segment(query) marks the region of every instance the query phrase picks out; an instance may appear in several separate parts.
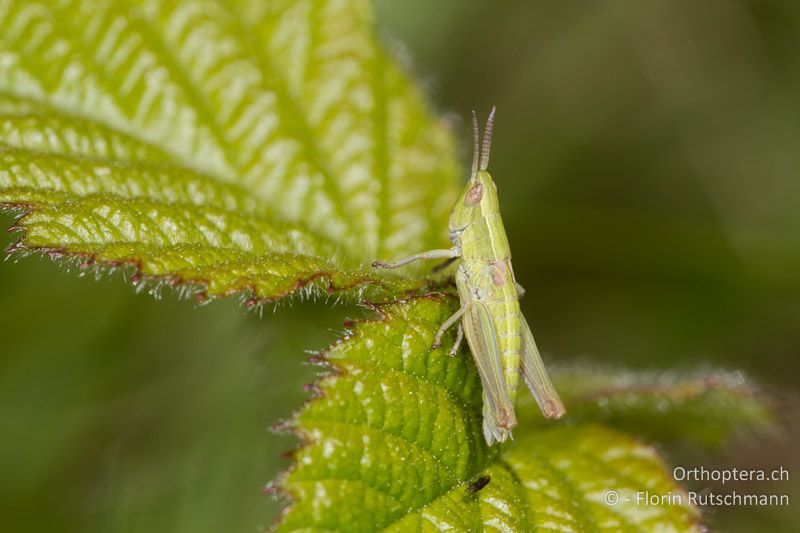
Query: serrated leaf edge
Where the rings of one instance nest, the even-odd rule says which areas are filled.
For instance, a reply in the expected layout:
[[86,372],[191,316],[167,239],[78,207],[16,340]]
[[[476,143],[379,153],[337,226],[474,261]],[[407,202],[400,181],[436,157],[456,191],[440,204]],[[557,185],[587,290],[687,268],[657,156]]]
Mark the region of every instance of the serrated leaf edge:
[[22,233],[19,237],[5,248],[6,259],[34,254],[42,254],[54,260],[74,260],[82,271],[93,269],[96,276],[107,274],[126,267],[132,269],[128,278],[134,286],[155,294],[165,285],[178,291],[180,296],[192,296],[201,303],[228,298],[238,298],[248,309],[276,303],[290,296],[298,296],[302,299],[311,299],[336,297],[335,302],[351,299],[361,303],[364,291],[372,288],[387,296],[387,302],[399,297],[401,302],[416,292],[424,292],[433,288],[435,284],[430,278],[399,278],[418,287],[406,289],[405,294],[395,295],[390,285],[380,276],[375,276],[365,273],[357,274],[351,282],[336,285],[335,276],[348,271],[335,272],[328,270],[318,271],[308,276],[300,276],[296,278],[294,287],[290,290],[264,297],[257,297],[257,288],[251,284],[229,290],[222,294],[208,294],[207,289],[211,281],[202,277],[185,277],[177,273],[145,274],[141,259],[109,260],[99,258],[98,254],[71,251],[58,247],[28,245],[24,243],[27,229],[20,223],[28,216],[36,212],[39,206],[22,202],[0,202],[0,212],[7,211],[15,216],[14,222],[6,229],[10,233]]

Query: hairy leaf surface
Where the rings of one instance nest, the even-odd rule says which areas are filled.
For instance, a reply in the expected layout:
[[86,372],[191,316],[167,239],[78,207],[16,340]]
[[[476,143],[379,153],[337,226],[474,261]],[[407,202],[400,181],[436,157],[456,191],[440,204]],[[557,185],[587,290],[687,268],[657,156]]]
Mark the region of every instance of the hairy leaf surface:
[[[559,390],[570,406],[570,417],[576,420],[600,422],[616,428],[662,442],[688,440],[714,448],[723,446],[738,434],[763,434],[777,429],[774,400],[741,373],[716,369],[699,369],[689,372],[629,371],[584,364],[555,367],[553,376]],[[539,418],[536,406],[527,401],[521,410],[524,416],[534,424]]]
[[134,0],[42,2],[0,0],[0,204],[24,210],[17,227],[25,233],[16,249],[82,256],[89,262],[136,265],[138,275],[197,285],[210,297],[243,292],[254,300],[278,298],[305,288],[370,290],[372,294],[396,294],[422,286],[422,282],[375,275],[361,266],[380,256],[394,256],[443,244],[443,223],[453,197],[456,169],[451,136],[444,124],[431,116],[415,86],[375,42],[370,2],[360,0],[200,1],[159,2]]
[[[345,337],[314,359],[331,370],[317,382],[317,394],[286,426],[302,437],[304,445],[294,453],[295,464],[274,486],[294,501],[279,523],[279,530],[466,530],[498,529],[512,531],[697,531],[700,512],[689,506],[683,489],[676,484],[655,449],[613,428],[619,423],[610,417],[597,417],[607,425],[594,422],[582,409],[604,395],[614,401],[615,394],[592,385],[592,369],[560,372],[559,383],[573,375],[576,387],[563,389],[568,416],[560,422],[546,422],[533,416],[534,409],[521,404],[523,416],[510,444],[487,448],[481,432],[481,386],[467,350],[452,358],[446,354],[454,337],[451,331],[441,348],[429,348],[439,324],[452,313],[455,303],[447,298],[431,296],[374,308],[379,318],[356,323]],[[714,379],[661,379],[659,388],[651,393],[655,378],[647,379],[629,410],[642,417],[645,410],[658,419],[663,397],[672,397],[672,415],[688,412],[691,427],[693,406],[677,399],[717,393],[754,395],[743,381],[720,386],[721,373]],[[635,498],[646,493],[658,495],[680,495],[685,505],[644,505]],[[613,377],[606,372],[605,383],[629,383],[633,375]],[[490,482],[473,493],[469,487],[485,475]],[[607,491],[614,491],[620,500],[612,506],[606,498]],[[620,401],[613,409],[621,418],[627,409]]]

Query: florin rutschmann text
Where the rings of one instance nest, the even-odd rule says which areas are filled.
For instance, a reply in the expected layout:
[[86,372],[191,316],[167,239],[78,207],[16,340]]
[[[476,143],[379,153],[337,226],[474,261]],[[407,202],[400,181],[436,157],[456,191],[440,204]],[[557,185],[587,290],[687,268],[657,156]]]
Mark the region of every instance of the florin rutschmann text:
[[[677,489],[662,493],[651,491],[634,491],[629,489],[609,490],[604,493],[604,500],[607,505],[614,506],[622,504],[642,506],[682,506],[689,505],[697,507],[785,507],[790,505],[790,499],[788,493],[770,493],[734,491],[722,493],[706,488],[699,490]],[[745,482],[752,486],[752,482],[785,482],[789,480],[789,471],[782,466],[774,469],[754,469],[732,468],[711,469],[700,466],[689,468],[678,466],[673,469],[673,476],[676,481],[683,483],[709,482],[723,485],[730,482]]]

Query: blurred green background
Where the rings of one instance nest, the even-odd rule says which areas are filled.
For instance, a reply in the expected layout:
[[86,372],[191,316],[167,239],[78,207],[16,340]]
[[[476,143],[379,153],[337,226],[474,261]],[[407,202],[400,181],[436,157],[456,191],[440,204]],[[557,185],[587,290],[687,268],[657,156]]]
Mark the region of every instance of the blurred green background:
[[[469,132],[465,118],[473,107],[483,116],[496,103],[498,114],[491,168],[497,181],[517,276],[529,291],[522,304],[544,351],[557,360],[583,359],[638,368],[694,368],[702,364],[741,368],[782,395],[786,432],[777,440],[743,438],[722,455],[668,451],[673,462],[687,466],[782,466],[800,476],[796,450],[800,372],[800,4],[795,0],[532,1],[380,0],[376,8],[386,44],[407,58],[439,110],[452,115],[468,161]],[[360,310],[294,303],[259,317],[230,302],[200,306],[167,293],[162,301],[133,291],[120,273],[95,282],[38,257],[0,263],[0,525],[14,531],[256,531],[273,517],[279,506],[260,490],[286,462],[279,454],[295,445],[291,438],[272,435],[267,428],[299,406],[316,371],[304,363],[304,350],[321,348],[338,336],[343,318]],[[729,531],[797,531],[800,513],[790,508],[732,509],[716,509],[706,517],[713,529]],[[797,494],[797,480],[784,483],[726,486],[723,491]]]

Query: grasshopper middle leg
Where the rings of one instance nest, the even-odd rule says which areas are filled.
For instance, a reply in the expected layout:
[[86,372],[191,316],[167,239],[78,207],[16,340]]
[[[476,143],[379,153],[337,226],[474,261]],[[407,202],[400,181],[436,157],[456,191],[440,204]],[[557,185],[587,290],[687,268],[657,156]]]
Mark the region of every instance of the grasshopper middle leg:
[[[468,308],[469,304],[466,304],[461,307],[440,326],[435,336],[432,346],[432,348],[438,348],[441,344],[441,339],[445,332],[455,323],[459,321]],[[463,338],[463,331],[461,326],[459,323],[459,327],[456,342],[450,353],[454,354]]]
[[456,339],[453,346],[449,352],[449,356],[455,356],[463,340],[464,336],[463,327],[460,321],[457,328]]

